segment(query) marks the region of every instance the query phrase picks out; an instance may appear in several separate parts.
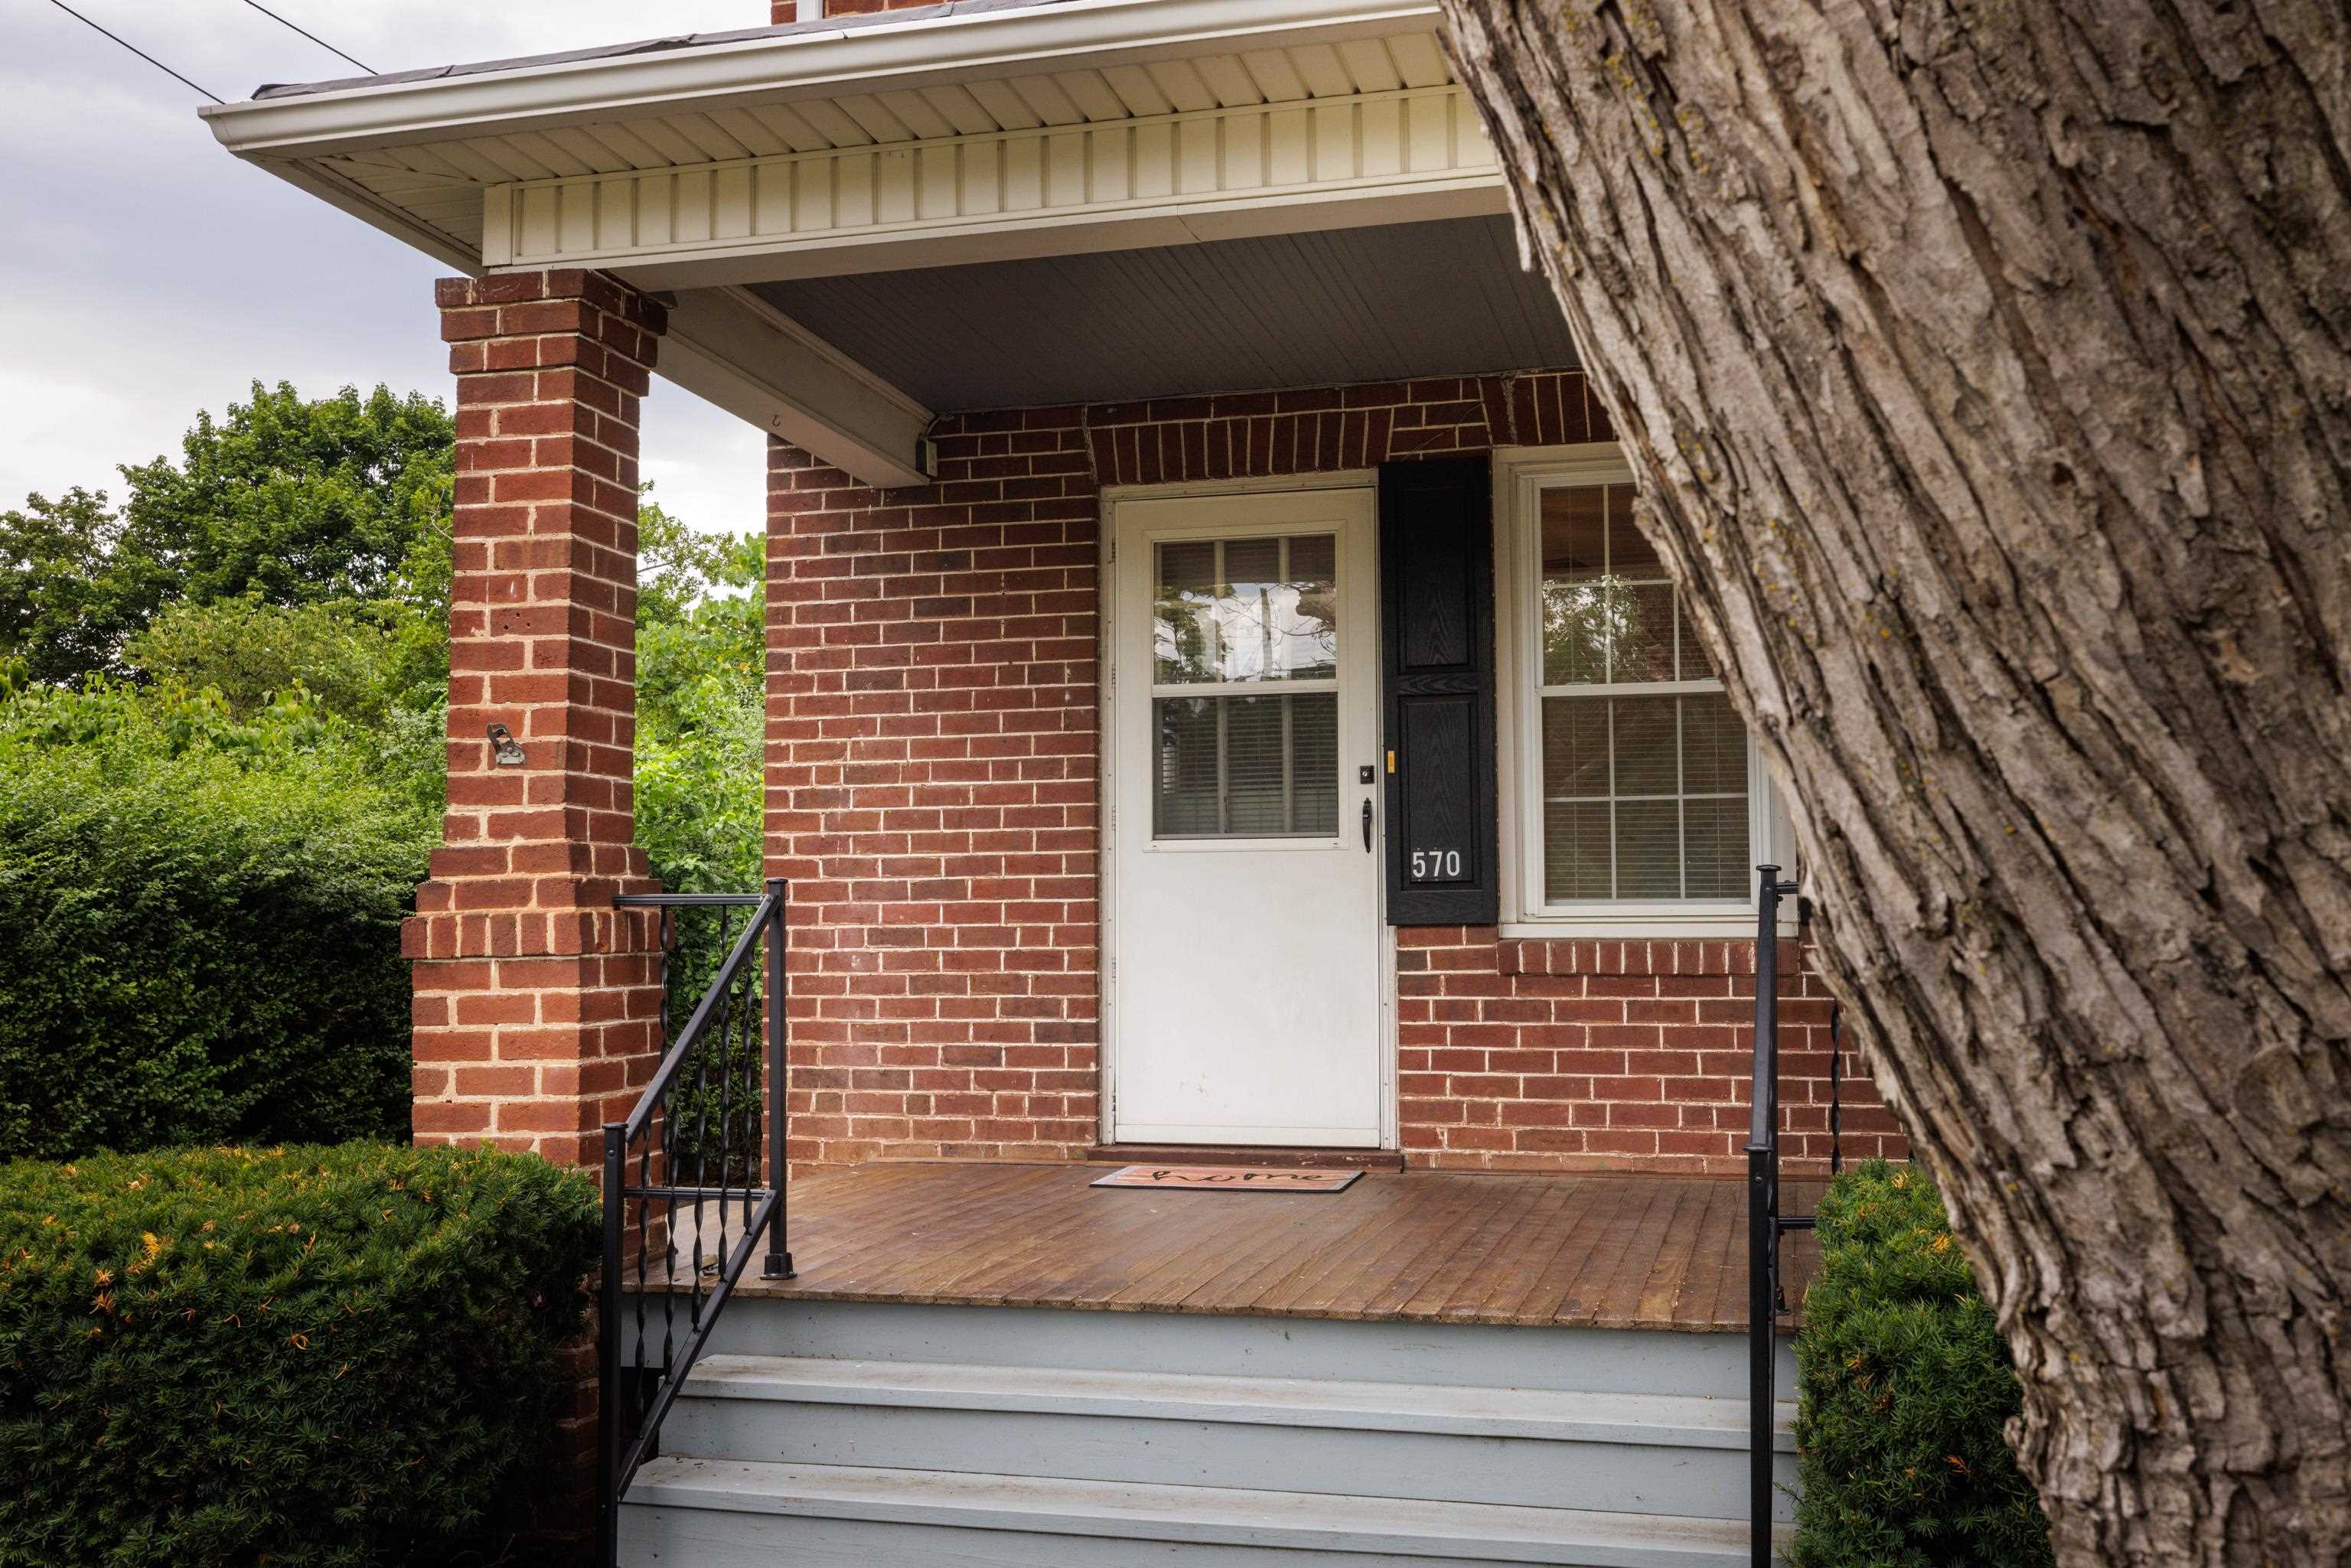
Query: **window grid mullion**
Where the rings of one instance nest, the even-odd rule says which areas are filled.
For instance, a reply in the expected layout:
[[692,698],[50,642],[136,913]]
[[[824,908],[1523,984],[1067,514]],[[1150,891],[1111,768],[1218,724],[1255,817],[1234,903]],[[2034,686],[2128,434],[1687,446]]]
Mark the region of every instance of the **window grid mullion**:
[[1285,831],[1296,831],[1294,800],[1296,758],[1293,723],[1293,699],[1285,695],[1279,698],[1281,742],[1281,821]]
[[1687,856],[1687,782],[1683,709],[1686,705],[1677,697],[1673,699],[1676,722],[1676,782],[1677,894],[1685,899],[1688,896]]
[[[1616,752],[1614,700],[1606,704],[1606,718],[1608,772],[1608,836],[1610,895],[1612,899],[1619,896],[1619,843],[1616,795]],[[1604,530],[1604,553],[1605,549],[1605,535]]]
[[1217,718],[1217,830],[1220,834],[1230,834],[1230,821],[1228,698],[1214,698]]
[[[1611,490],[1604,486],[1601,497],[1602,570],[1599,583],[1603,635],[1603,653],[1602,671],[1605,684],[1614,686],[1614,608],[1621,591],[1613,578],[1613,519],[1611,514]],[[1614,887],[1614,860],[1612,849],[1612,894]],[[1612,807],[1612,844],[1614,831],[1613,810]],[[1612,727],[1612,768],[1613,764],[1613,730]]]
[[1228,592],[1225,539],[1217,538],[1213,542],[1210,591],[1211,666],[1221,679],[1227,671],[1224,619],[1220,609]]
[[1547,697],[1568,697],[1712,695],[1726,689],[1719,679],[1698,678],[1688,681],[1670,681],[1570,684],[1537,686],[1537,695]]
[[1337,692],[1340,685],[1335,679],[1309,678],[1294,681],[1261,682],[1256,681],[1155,685],[1151,689],[1151,696],[1166,699],[1277,695],[1309,695]]

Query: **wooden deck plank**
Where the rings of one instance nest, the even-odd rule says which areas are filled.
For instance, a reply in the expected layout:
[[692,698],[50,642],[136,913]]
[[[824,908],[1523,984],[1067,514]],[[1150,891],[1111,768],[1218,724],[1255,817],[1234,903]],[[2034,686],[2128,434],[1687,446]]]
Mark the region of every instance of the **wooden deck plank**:
[[1344,1317],[1363,1309],[1373,1291],[1390,1285],[1398,1276],[1411,1271],[1425,1253],[1446,1243],[1454,1220],[1469,1210],[1479,1195],[1466,1186],[1450,1192],[1384,1186],[1374,1190],[1379,1202],[1337,1255],[1312,1258],[1301,1253],[1273,1287],[1259,1291],[1252,1301],[1260,1311]]
[[[1743,1218],[1743,1187],[1734,1188],[1729,1184],[1719,1184],[1709,1192],[1708,1204],[1691,1240],[1689,1269],[1682,1282],[1678,1320],[1694,1327],[1713,1326],[1726,1281],[1732,1276],[1722,1243],[1723,1235],[1733,1220]],[[1743,1269],[1738,1275],[1738,1287],[1744,1289]]]
[[1273,1283],[1301,1270],[1328,1267],[1324,1254],[1345,1252],[1360,1231],[1383,1222],[1381,1209],[1358,1203],[1339,1210],[1345,1228],[1332,1234],[1332,1211],[1316,1207],[1317,1197],[1300,1195],[1253,1236],[1250,1246],[1237,1252],[1218,1235],[1203,1247],[1128,1283],[1113,1299],[1121,1304],[1165,1300],[1188,1301],[1196,1297],[1217,1301],[1219,1282],[1238,1272],[1246,1280],[1254,1280],[1260,1297]]
[[1571,1176],[1546,1180],[1538,1207],[1529,1215],[1524,1239],[1514,1238],[1499,1269],[1488,1270],[1479,1281],[1483,1292],[1471,1301],[1467,1288],[1448,1309],[1448,1315],[1476,1318],[1512,1312],[1545,1268],[1549,1267],[1573,1231],[1566,1217],[1582,1194],[1581,1185]]
[[1557,1321],[1569,1298],[1573,1294],[1577,1275],[1606,1226],[1612,1208],[1605,1181],[1596,1184],[1569,1176],[1574,1187],[1574,1199],[1562,1217],[1558,1244],[1533,1272],[1532,1281],[1514,1301],[1496,1302],[1495,1312],[1512,1321]]
[[1679,1184],[1641,1183],[1604,1211],[1602,1230],[1587,1254],[1574,1260],[1575,1272],[1553,1321],[1576,1322],[1597,1327],[1626,1326],[1634,1321],[1630,1304],[1624,1301],[1620,1272],[1627,1251],[1637,1242],[1646,1228],[1665,1224]]
[[[1044,1262],[1022,1289],[1023,1302],[1051,1302],[1083,1307],[1103,1307],[1139,1274],[1156,1271],[1173,1259],[1214,1244],[1207,1222],[1212,1216],[1191,1205],[1219,1203],[1218,1194],[1085,1188],[1082,1200],[1094,1215],[1084,1235],[1088,1244]],[[1277,1206],[1308,1199],[1269,1194],[1248,1194],[1239,1200]]]
[[[1339,1195],[1123,1191],[1090,1187],[1099,1166],[897,1163],[806,1170],[795,1176],[789,1196],[790,1241],[800,1272],[791,1282],[746,1277],[739,1289],[754,1294],[796,1298],[1539,1325],[1583,1325],[1723,1332],[1745,1327],[1744,1187],[1737,1179],[1611,1175],[1371,1172]],[[1790,1256],[1791,1293],[1810,1277],[1809,1237]]]
[[1508,1244],[1541,1205],[1550,1185],[1540,1178],[1513,1177],[1511,1192],[1505,1203],[1491,1205],[1466,1232],[1459,1247],[1439,1262],[1420,1288],[1395,1310],[1405,1317],[1441,1319],[1462,1299],[1479,1297],[1489,1286],[1495,1260],[1508,1261]]
[[[993,1239],[1007,1222],[1029,1210],[1035,1196],[1020,1166],[987,1166],[987,1176],[956,1186],[922,1180],[923,1166],[864,1166],[821,1174],[791,1192],[792,1220],[794,1260],[803,1276],[850,1266],[874,1291],[919,1291],[946,1288],[939,1273],[987,1254],[970,1249],[968,1243]],[[820,1247],[803,1249],[799,1244],[800,1226],[812,1222]]]
[[1685,1189],[1678,1194],[1668,1227],[1656,1233],[1656,1245],[1646,1249],[1647,1262],[1640,1281],[1635,1311],[1641,1321],[1657,1320],[1678,1324],[1683,1322],[1681,1287],[1687,1276],[1693,1249],[1688,1241],[1702,1234],[1709,1194],[1701,1189]]

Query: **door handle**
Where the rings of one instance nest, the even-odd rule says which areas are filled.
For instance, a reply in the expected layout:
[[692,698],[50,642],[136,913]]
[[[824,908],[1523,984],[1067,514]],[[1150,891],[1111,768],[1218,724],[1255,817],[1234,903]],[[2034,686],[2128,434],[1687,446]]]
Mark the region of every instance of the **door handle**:
[[1365,852],[1370,852],[1373,846],[1374,809],[1371,800],[1367,798],[1362,802],[1361,814],[1362,834]]

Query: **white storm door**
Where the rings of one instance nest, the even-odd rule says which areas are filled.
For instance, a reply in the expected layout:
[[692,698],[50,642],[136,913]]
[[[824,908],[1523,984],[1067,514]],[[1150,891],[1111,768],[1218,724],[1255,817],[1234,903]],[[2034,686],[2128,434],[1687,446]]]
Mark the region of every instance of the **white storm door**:
[[1118,1142],[1376,1146],[1382,1140],[1385,1042],[1376,801],[1377,683],[1374,497],[1369,487],[1119,501],[1113,510],[1113,700],[1112,1138]]

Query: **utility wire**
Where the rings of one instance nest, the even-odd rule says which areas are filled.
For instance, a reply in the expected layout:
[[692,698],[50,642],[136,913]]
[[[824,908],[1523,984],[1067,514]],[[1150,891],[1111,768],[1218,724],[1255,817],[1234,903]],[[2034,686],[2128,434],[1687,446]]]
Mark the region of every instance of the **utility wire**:
[[163,63],[66,4],[64,0],[49,0],[53,5],[109,39],[216,104],[225,104],[225,100]]
[[374,69],[283,16],[253,0],[244,0],[244,4],[291,30],[368,74],[374,75]]

